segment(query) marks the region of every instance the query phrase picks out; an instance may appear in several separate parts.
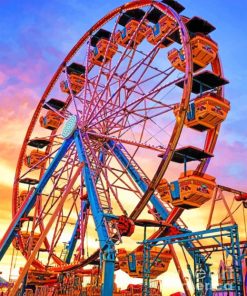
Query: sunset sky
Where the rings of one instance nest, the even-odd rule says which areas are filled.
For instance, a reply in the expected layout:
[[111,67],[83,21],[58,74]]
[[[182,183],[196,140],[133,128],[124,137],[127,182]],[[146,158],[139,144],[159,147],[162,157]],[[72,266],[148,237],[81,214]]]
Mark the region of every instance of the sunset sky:
[[[0,43],[0,137],[0,199],[1,203],[0,212],[1,237],[11,220],[11,199],[12,185],[19,151],[32,114],[47,84],[60,63],[68,52],[83,34],[98,20],[112,9],[126,2],[125,1],[115,0],[95,0],[91,1],[81,0],[73,0],[69,1],[61,0],[46,1],[30,0],[23,1],[7,0],[0,0],[0,7],[1,14],[0,23],[1,32]],[[224,70],[225,78],[230,81],[225,90],[225,96],[231,103],[231,111],[223,124],[215,152],[215,157],[209,166],[209,173],[217,177],[217,182],[223,185],[247,191],[247,125],[246,121],[247,107],[247,41],[246,36],[247,2],[243,0],[238,1],[226,0],[184,0],[180,2],[186,7],[184,14],[190,16],[201,16],[213,24],[217,28],[212,37],[217,41]],[[186,218],[205,222],[207,218],[207,208],[200,213],[197,212]],[[0,270],[6,269],[1,263]],[[175,271],[171,271],[169,276],[171,277]],[[5,259],[5,267],[9,261]]]

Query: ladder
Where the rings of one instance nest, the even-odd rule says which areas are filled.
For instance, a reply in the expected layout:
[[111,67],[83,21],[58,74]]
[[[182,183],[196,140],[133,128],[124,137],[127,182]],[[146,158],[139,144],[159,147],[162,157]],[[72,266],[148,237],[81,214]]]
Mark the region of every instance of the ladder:
[[[95,162],[91,152],[88,146],[86,145],[85,144],[85,148],[88,160],[88,164],[90,165],[90,169],[97,193],[98,198],[102,208],[103,212],[107,214],[112,214],[112,209],[111,202],[109,194],[105,188],[103,188],[103,184],[99,184],[101,183],[99,178],[101,167],[101,166],[96,167],[98,166]],[[112,220],[109,220],[107,224],[109,235],[112,239],[114,243],[122,242],[121,241],[121,235],[118,229],[116,221]]]
[[99,178],[100,171],[101,169],[100,167],[96,167],[96,165],[91,152],[89,148],[86,146],[85,148],[89,164],[90,164],[90,168],[92,176],[97,192],[99,200],[103,210],[108,213],[112,213],[112,209],[109,196],[108,195],[106,191],[100,183]]

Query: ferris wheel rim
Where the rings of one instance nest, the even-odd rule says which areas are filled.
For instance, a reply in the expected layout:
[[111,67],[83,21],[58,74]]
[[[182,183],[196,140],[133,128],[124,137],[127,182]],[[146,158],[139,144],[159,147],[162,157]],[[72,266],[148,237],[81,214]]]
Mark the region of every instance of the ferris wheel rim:
[[[84,44],[91,34],[97,30],[104,24],[114,16],[115,16],[119,13],[124,10],[130,10],[136,7],[144,7],[150,5],[155,5],[164,11],[168,9],[168,10],[172,10],[171,8],[163,4],[161,4],[157,1],[146,0],[144,1],[137,0],[119,7],[109,13],[88,30],[74,46],[70,51],[53,76],[45,90],[37,106],[32,118],[23,142],[21,150],[19,155],[14,181],[13,187],[12,204],[16,205],[16,200],[15,200],[17,192],[17,188],[24,157],[26,151],[27,145],[36,122],[41,111],[42,107],[50,92],[53,86],[62,73],[64,66],[76,53],[80,47]],[[173,12],[178,16],[178,15],[174,10]],[[15,213],[13,211],[13,216]]]
[[[46,89],[37,107],[32,119],[23,143],[19,158],[16,174],[18,177],[22,164],[24,155],[26,150],[27,144],[38,116],[40,113],[43,104],[47,98],[53,86],[61,74],[65,64],[71,59],[76,52],[83,44],[87,40],[91,34],[101,27],[104,23],[108,21],[107,18],[111,19],[110,18],[117,14],[123,9],[129,10],[136,5],[140,5],[137,7],[141,7],[153,4],[155,6],[161,8],[167,6],[156,1],[152,1],[146,0],[148,1],[135,1],[126,5],[120,7],[114,10],[97,23],[85,34],[83,36],[72,49],[57,70],[54,75]],[[192,71],[192,65],[186,65],[190,69],[185,73],[189,73],[190,77],[189,81],[190,80],[188,89],[191,89]],[[182,107],[185,109],[181,113],[182,122],[184,120],[187,108],[189,103],[189,98],[187,101],[187,107],[186,109],[186,104]],[[169,158],[171,159],[174,150],[171,146],[171,152]],[[152,184],[153,188],[151,189],[158,187],[154,184]],[[161,179],[164,173],[162,173],[162,176],[155,180]],[[170,161],[170,159],[165,166],[167,167]],[[15,181],[14,187],[15,189],[17,185]],[[186,31],[185,26],[181,23],[184,27],[185,33]],[[184,124],[181,123],[181,130]],[[190,49],[188,49],[188,53],[190,54]],[[14,190],[13,191],[13,200],[14,198]],[[15,176],[15,180],[19,178]],[[91,29],[95,27],[95,30]],[[106,20],[103,22],[104,18]],[[158,183],[159,181],[155,182]],[[190,96],[190,94],[187,95]],[[217,134],[217,132],[214,133]],[[213,141],[216,142],[216,140]]]

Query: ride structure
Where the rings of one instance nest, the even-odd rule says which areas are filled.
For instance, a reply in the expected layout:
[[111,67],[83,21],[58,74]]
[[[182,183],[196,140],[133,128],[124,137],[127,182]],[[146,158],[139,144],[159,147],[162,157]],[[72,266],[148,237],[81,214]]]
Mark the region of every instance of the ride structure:
[[[160,1],[136,0],[115,9],[100,20],[77,42],[56,71],[39,102],[27,131],[19,157],[13,188],[13,219],[0,244],[0,260],[11,244],[26,258],[26,262],[9,294],[50,295],[150,295],[161,295],[159,284],[149,288],[150,278],[154,278],[167,271],[170,261],[174,261],[186,296],[191,294],[175,249],[172,245],[172,239],[183,238],[181,242],[187,253],[199,262],[205,273],[197,295],[213,295],[211,280],[210,266],[207,262],[207,254],[200,252],[193,256],[200,238],[187,239],[192,235],[181,216],[185,210],[198,209],[212,198],[216,187],[215,177],[206,174],[218,137],[221,125],[230,109],[230,103],[224,97],[224,85],[228,83],[224,76],[218,53],[218,46],[209,35],[216,28],[200,17],[185,17],[180,14],[185,8],[176,1],[166,0]],[[131,286],[121,292],[114,283],[114,273],[119,268],[134,277],[144,278],[144,286]],[[126,241],[144,225],[145,231],[144,245],[130,251],[126,251]],[[158,242],[161,238],[169,244],[169,248],[159,247],[146,251],[146,246]],[[147,241],[147,226],[159,227]],[[153,266],[147,268],[149,260],[160,256],[162,260]],[[204,234],[210,234],[212,230],[206,230]],[[242,284],[240,276],[238,287]],[[86,286],[88,276],[90,280]]]
[[[207,294],[205,291],[212,289],[211,286],[205,287],[204,278],[206,276],[206,272],[204,268],[204,262],[202,262],[202,253],[208,259],[212,252],[223,252],[230,256],[232,264],[227,273],[224,269],[220,271],[220,275],[224,275],[218,279],[221,286],[224,282],[223,289],[226,293],[232,293],[235,295],[243,295],[244,291],[243,287],[242,266],[242,262],[239,237],[238,236],[237,224],[232,226],[229,226],[197,232],[190,232],[167,237],[144,241],[144,256],[143,285],[144,295],[151,295],[150,290],[150,277],[152,273],[151,268],[160,257],[162,251],[167,245],[178,244],[182,246],[192,242],[197,243],[207,239],[207,245],[202,244],[198,247],[192,247],[189,251],[193,253],[194,267],[194,271],[191,275],[195,289],[195,295],[199,296]],[[151,259],[150,253],[153,248],[157,248],[157,246],[162,246],[161,253]],[[209,243],[210,238],[215,244]]]

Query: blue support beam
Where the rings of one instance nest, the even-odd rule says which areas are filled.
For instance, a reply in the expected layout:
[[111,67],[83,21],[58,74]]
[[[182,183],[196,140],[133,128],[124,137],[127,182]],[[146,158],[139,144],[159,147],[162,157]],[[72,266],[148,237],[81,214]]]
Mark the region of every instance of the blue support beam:
[[84,164],[82,171],[84,179],[85,184],[87,189],[88,198],[90,205],[96,228],[98,234],[101,251],[102,264],[103,282],[101,292],[101,296],[106,296],[113,295],[114,272],[115,260],[116,257],[114,244],[109,236],[108,232],[107,221],[100,203],[93,179],[93,176],[89,164],[87,157],[86,151],[83,144],[82,140],[82,136],[79,130],[76,130],[74,134],[75,143],[77,148],[77,151],[80,162],[83,162]]
[[12,241],[16,235],[16,231],[19,227],[21,218],[22,218],[28,214],[36,202],[37,196],[41,194],[44,188],[61,160],[66,153],[69,147],[72,142],[73,138],[68,138],[70,139],[65,140],[59,149],[49,166],[42,177],[36,188],[28,200],[25,204],[25,206],[21,207],[15,216],[12,222],[6,232],[0,244],[0,261],[9,247]]
[[[234,276],[234,287],[231,289],[234,290],[236,296],[243,296],[243,284],[242,265],[240,253],[240,244],[238,234],[238,227],[239,226],[235,225],[223,227],[194,232],[185,233],[172,236],[162,237],[155,239],[149,240],[145,240],[142,242],[144,245],[144,249],[150,251],[153,246],[160,246],[164,247],[169,244],[181,244],[185,245],[190,244],[191,246],[193,242],[204,240],[213,239],[218,243],[217,251],[222,251],[227,253],[232,257]],[[212,287],[211,282],[206,285],[205,283],[204,276],[208,277],[207,276],[202,268],[205,265],[204,258],[200,253],[199,249],[192,249],[194,256],[194,266],[195,264],[194,272],[195,296],[202,296],[207,295],[208,292],[212,293]],[[221,243],[222,237],[230,238],[230,245],[225,245]],[[208,246],[204,244],[203,251],[208,250],[212,253],[212,246]],[[149,261],[145,263],[150,267],[150,258]],[[148,276],[150,273],[150,268],[146,272]],[[216,237],[219,240],[215,240]],[[154,261],[151,263],[154,264]],[[157,258],[153,259],[156,260]]]
[[76,147],[77,147],[77,151],[80,162],[83,162],[84,164],[82,171],[86,187],[87,188],[88,198],[92,212],[94,220],[97,230],[99,236],[99,240],[101,249],[103,249],[106,247],[106,243],[110,241],[107,228],[106,219],[105,219],[103,210],[100,203],[93,179],[93,175],[90,169],[86,153],[84,146],[82,142],[81,136],[79,131],[76,131],[74,135]]
[[78,239],[78,233],[80,229],[80,225],[81,221],[84,221],[86,216],[86,212],[88,208],[88,201],[86,200],[82,200],[81,205],[81,211],[79,215],[79,217],[75,225],[74,230],[72,234],[71,238],[69,242],[68,249],[68,253],[66,257],[66,263],[70,264],[72,256]]
[[[83,200],[81,203],[81,211],[80,211],[78,219],[75,225],[74,230],[70,239],[68,247],[67,246],[68,253],[66,257],[66,263],[70,264],[72,256],[75,248],[78,237],[77,232],[78,234],[80,224],[80,220],[83,221],[85,217],[87,208],[88,208],[88,202],[87,200]],[[105,158],[103,151],[100,151],[99,158],[100,162],[103,163]]]
[[[125,155],[123,151],[124,151],[123,145],[122,144],[118,144],[114,141],[110,139],[107,143],[108,146],[113,152],[117,158],[121,163],[127,170],[129,174],[142,191],[143,191],[144,194],[148,188],[148,184],[143,180],[138,172],[134,166],[130,163],[128,159]],[[156,210],[163,220],[166,220],[169,215],[169,212],[165,208],[159,198],[154,195],[152,195],[150,199],[150,201],[153,205]],[[201,254],[201,260],[205,262],[204,268],[206,276],[205,277],[204,282],[205,286],[211,286],[211,279],[210,270],[209,266],[205,261],[205,259]],[[186,249],[187,249],[189,254],[193,257],[193,252],[190,251],[191,248],[193,248],[193,244],[190,242],[186,242],[185,245]],[[211,290],[206,292],[205,296],[212,296],[213,292]],[[177,226],[175,222],[173,226]]]
[[[144,192],[148,189],[148,185],[146,183],[140,176],[136,169],[135,169],[133,165],[130,164],[124,153],[120,147],[122,146],[118,144],[116,144],[113,140],[109,140],[107,144],[113,151],[113,152],[124,167],[125,167],[132,178],[142,191]],[[162,204],[158,198],[154,195],[153,194],[150,200],[160,216],[161,216],[163,220],[167,219],[169,213]]]

